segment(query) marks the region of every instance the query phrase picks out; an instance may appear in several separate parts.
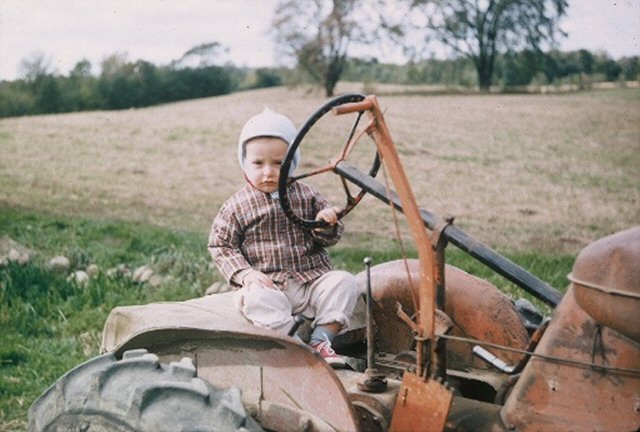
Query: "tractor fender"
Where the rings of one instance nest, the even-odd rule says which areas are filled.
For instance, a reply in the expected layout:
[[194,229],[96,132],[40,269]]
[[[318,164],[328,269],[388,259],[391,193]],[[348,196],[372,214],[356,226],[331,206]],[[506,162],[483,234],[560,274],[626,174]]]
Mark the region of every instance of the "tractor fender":
[[[447,265],[445,269],[445,312],[453,322],[454,326],[450,334],[506,346],[512,348],[525,349],[528,342],[528,334],[511,300],[490,283],[473,276],[456,267]],[[410,329],[397,315],[397,302],[401,305],[404,311],[411,316],[414,310],[407,268],[416,291],[419,278],[419,264],[417,260],[411,259],[405,263],[403,259],[380,264],[371,268],[372,298],[374,302],[373,316],[376,326],[378,350],[389,353],[396,353],[410,349],[413,342],[413,336]],[[447,362],[457,367],[488,367],[485,363],[474,358],[471,351],[473,346],[465,342],[447,341]],[[516,364],[520,359],[520,354],[492,348],[486,348],[507,363]],[[366,272],[361,272],[357,276],[363,286],[366,286]]]
[[117,357],[130,350],[145,349],[155,354],[164,362],[174,362],[184,358],[191,359],[196,368],[198,377],[219,388],[235,387],[241,391],[243,404],[265,429],[278,431],[297,430],[305,424],[317,431],[357,430],[357,419],[348,394],[330,365],[306,345],[292,338],[270,330],[253,326],[238,313],[232,302],[232,293],[223,293],[183,302],[152,303],[147,305],[120,307],[113,310],[107,320],[103,334],[103,348]]

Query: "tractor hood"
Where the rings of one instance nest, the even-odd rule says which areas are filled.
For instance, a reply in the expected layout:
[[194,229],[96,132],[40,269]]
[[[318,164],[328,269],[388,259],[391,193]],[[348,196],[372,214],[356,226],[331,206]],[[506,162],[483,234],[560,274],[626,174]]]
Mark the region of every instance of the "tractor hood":
[[614,329],[636,341],[640,341],[640,327],[637,323],[637,318],[640,314],[640,227],[635,227],[603,238],[591,244],[581,251],[576,260],[572,272],[568,277],[575,289],[576,302],[596,321]]

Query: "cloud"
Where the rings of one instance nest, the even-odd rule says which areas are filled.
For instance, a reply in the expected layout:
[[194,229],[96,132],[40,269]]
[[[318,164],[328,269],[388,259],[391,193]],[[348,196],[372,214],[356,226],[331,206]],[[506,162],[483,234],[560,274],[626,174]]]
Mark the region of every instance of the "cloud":
[[[256,67],[276,65],[272,40],[267,34],[277,0],[148,0],[144,1],[114,0],[93,1],[79,0],[0,0],[0,79],[16,79],[21,60],[38,51],[44,53],[58,72],[66,74],[79,60],[88,59],[95,69],[104,58],[113,54],[128,53],[128,60],[144,59],[159,65],[178,59],[190,48],[206,42],[218,42],[229,48],[228,59],[236,64]],[[570,36],[559,45],[563,51],[584,48],[590,50],[604,49],[615,58],[625,55],[640,55],[640,3],[629,0],[573,0],[562,26]]]
[[0,0],[0,79],[15,79],[19,63],[32,53],[39,51],[50,57],[54,65],[60,73],[65,73],[84,57],[97,66],[106,56],[116,53],[128,53],[129,60],[143,59],[158,64],[165,64],[181,57],[184,52],[198,44],[216,41],[230,48],[231,60],[239,64],[254,66],[264,66],[274,63],[270,39],[266,36],[275,0],[225,1],[185,0],[177,2],[156,0],[140,2],[118,1],[106,1],[102,2],[65,0],[51,1],[25,0]]
[[640,3],[632,1],[590,0],[571,1],[567,17],[561,27],[569,34],[567,39],[561,45],[562,49],[567,50],[587,49],[591,51],[605,50],[614,58],[625,56],[640,55]]

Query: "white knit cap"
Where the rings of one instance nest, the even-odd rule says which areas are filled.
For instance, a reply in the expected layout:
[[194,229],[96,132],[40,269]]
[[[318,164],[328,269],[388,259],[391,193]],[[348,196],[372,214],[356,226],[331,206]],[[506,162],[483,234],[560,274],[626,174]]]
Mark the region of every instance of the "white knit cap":
[[[263,112],[250,118],[243,127],[238,142],[238,159],[241,167],[244,171],[245,145],[250,139],[267,136],[280,138],[286,142],[289,147],[292,144],[297,134],[297,130],[291,120],[287,117],[281,114],[277,113],[266,107]],[[295,171],[299,158],[299,152],[297,149],[290,167],[289,176]]]

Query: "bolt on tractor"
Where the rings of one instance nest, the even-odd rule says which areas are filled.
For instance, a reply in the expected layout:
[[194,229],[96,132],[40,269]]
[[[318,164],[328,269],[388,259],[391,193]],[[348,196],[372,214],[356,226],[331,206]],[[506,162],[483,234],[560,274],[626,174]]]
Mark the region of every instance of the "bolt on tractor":
[[[295,152],[317,120],[329,113],[354,118],[354,125],[340,154],[322,168],[291,177],[281,175],[279,189],[281,206],[288,217],[307,230],[320,222],[301,219],[290,209],[287,183],[325,172],[339,175],[347,200],[340,217],[354,209],[367,192],[386,203],[396,212],[404,214],[418,253],[418,259],[401,259],[372,266],[369,259],[358,277],[363,290],[349,330],[335,338],[334,349],[346,358],[346,369],[332,369],[319,355],[293,337],[251,325],[232,304],[232,291],[191,300],[114,308],[104,326],[101,355],[70,370],[36,400],[29,410],[29,431],[230,431],[638,431],[640,422],[640,226],[594,241],[577,256],[565,295],[465,233],[448,218],[441,218],[417,205],[376,97],[350,93],[328,101],[306,121],[290,148],[280,172],[288,173]],[[491,284],[445,263],[447,246],[457,247],[554,309],[547,318],[525,301],[513,301]],[[370,171],[364,173],[347,161],[352,149],[364,137],[375,144]],[[375,179],[381,166],[386,174],[384,183]],[[306,322],[295,330],[304,339]]]

